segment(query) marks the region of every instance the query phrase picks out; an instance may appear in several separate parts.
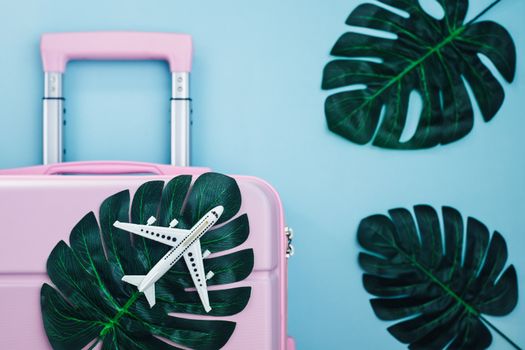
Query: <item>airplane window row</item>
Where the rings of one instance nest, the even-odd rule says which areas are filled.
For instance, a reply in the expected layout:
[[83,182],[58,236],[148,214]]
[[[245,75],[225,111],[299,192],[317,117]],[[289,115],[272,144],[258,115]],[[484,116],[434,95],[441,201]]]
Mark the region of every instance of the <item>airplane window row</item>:
[[[170,236],[162,235],[161,238],[164,239],[172,240],[174,242],[176,241],[176,237],[173,237],[173,238]],[[151,235],[153,236],[154,234],[155,236],[155,232],[151,231]],[[149,230],[146,230],[145,233],[148,234],[150,233]],[[156,235],[158,237],[160,237],[160,235],[158,232]],[[141,232],[144,232],[144,229],[141,229]]]

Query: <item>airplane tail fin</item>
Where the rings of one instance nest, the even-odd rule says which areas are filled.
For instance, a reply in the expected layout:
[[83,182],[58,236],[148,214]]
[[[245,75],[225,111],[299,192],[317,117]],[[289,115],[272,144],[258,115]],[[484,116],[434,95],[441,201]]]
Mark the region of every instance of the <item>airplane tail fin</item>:
[[[156,302],[155,295],[155,285],[153,284],[142,292],[144,293],[144,294],[150,306],[150,308],[154,306]],[[122,278],[122,282],[123,281],[138,287],[141,283],[145,276],[143,275],[127,275]]]

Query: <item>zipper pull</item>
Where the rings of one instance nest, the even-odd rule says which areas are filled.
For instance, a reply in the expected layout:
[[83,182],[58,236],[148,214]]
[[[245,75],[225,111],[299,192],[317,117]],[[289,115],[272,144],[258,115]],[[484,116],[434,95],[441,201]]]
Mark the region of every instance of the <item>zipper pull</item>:
[[288,240],[286,252],[286,258],[289,258],[294,255],[295,251],[293,244],[292,246],[293,235],[294,237],[294,232],[292,228],[287,226],[286,228],[285,226],[285,234]]

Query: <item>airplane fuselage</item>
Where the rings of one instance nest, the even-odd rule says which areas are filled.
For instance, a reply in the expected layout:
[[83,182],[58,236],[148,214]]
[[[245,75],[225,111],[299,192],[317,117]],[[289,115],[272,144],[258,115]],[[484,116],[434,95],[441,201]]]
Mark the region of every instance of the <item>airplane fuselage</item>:
[[[210,211],[205,216],[198,221],[190,230],[190,234],[167,252],[164,256],[148,273],[138,287],[139,292],[143,292],[158,281],[184,254],[189,247],[204,234],[218,221],[218,217],[214,216]],[[155,234],[155,226],[150,226],[152,234]],[[205,276],[196,276],[198,277],[205,278]]]

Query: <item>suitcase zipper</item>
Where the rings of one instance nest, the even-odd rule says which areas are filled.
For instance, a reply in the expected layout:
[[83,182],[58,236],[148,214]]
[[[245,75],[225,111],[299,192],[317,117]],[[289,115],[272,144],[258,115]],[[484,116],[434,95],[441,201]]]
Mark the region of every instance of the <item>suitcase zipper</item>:
[[288,241],[287,245],[286,254],[286,258],[289,258],[294,255],[294,246],[292,245],[293,235],[294,237],[294,232],[292,228],[287,226],[284,230]]

